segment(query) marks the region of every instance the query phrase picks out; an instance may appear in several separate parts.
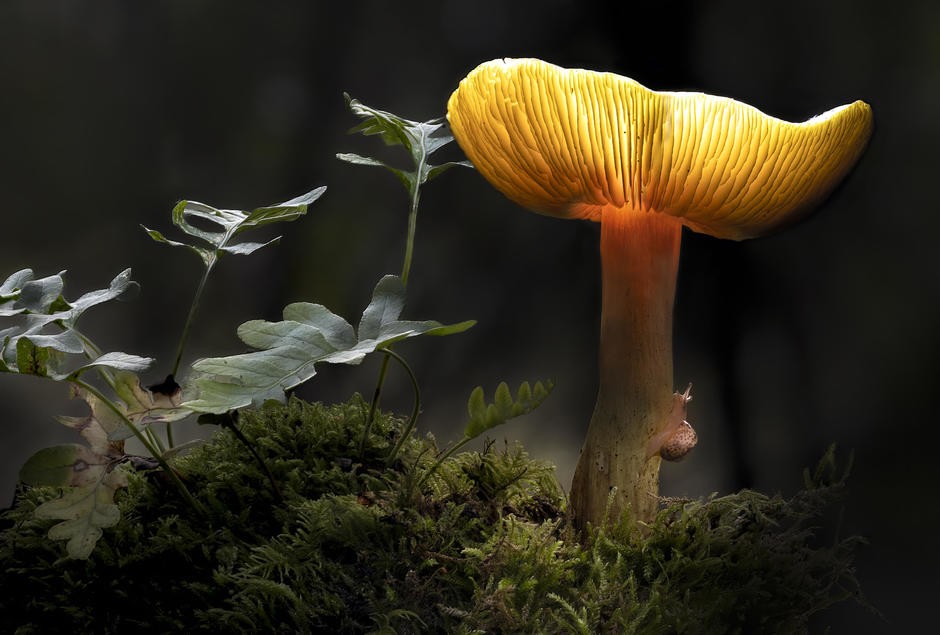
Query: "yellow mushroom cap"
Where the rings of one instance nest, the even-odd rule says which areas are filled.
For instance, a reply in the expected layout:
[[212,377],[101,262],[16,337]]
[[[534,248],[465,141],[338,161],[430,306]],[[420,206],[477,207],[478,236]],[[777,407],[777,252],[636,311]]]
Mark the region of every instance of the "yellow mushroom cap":
[[745,103],[700,93],[653,91],[628,78],[609,73],[563,68],[535,59],[507,59],[484,62],[463,79],[448,101],[448,119],[457,142],[484,177],[514,202],[538,212],[558,216],[600,220],[601,209],[615,207],[669,214],[694,230],[723,238],[743,239],[761,235],[810,211],[850,170],[863,151],[872,131],[871,108],[861,101],[835,108],[802,123],[791,123],[767,115]]

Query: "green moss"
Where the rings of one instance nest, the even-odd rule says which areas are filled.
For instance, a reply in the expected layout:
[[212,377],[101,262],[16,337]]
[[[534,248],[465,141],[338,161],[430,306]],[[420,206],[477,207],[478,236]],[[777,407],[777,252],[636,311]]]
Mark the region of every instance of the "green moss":
[[24,633],[85,632],[465,632],[636,632],[640,633],[789,632],[805,630],[810,616],[837,601],[862,598],[851,566],[859,538],[822,542],[813,529],[844,486],[830,451],[805,490],[788,499],[746,491],[726,497],[671,503],[648,529],[636,530],[627,518],[610,531],[595,532],[579,542],[565,521],[563,496],[550,465],[528,458],[520,447],[488,444],[483,451],[455,455],[418,488],[437,451],[432,439],[410,438],[392,467],[383,461],[404,424],[394,416],[378,416],[360,456],[359,445],[368,404],[358,398],[331,408],[298,400],[243,413],[237,425],[272,470],[278,492],[248,451],[229,431],[219,430],[208,443],[174,462],[192,492],[210,510],[207,517],[196,516],[158,472],[132,473],[129,488],[117,494],[123,520],[108,530],[88,561],[65,560],[63,546],[44,537],[52,521],[33,520],[32,509],[55,493],[39,488],[22,490],[14,507],[4,513],[0,561],[4,573],[0,612],[0,631]]

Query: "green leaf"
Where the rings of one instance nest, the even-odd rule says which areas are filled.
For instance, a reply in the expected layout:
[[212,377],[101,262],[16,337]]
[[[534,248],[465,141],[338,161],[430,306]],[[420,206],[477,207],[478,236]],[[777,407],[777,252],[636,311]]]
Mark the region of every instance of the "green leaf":
[[121,370],[131,372],[141,372],[146,370],[151,367],[155,360],[153,358],[149,358],[118,352],[110,352],[102,355],[73,372],[83,371],[90,368],[103,366],[116,370]]
[[[194,201],[180,201],[172,210],[172,222],[184,233],[209,245],[191,244],[168,239],[159,231],[143,227],[144,231],[156,242],[175,247],[183,247],[196,253],[208,268],[223,254],[248,255],[263,247],[276,243],[280,236],[263,243],[251,242],[232,242],[236,235],[248,230],[281,222],[293,221],[306,214],[309,205],[315,201],[326,191],[326,187],[319,187],[302,195],[275,205],[260,207],[250,211],[220,209]],[[203,229],[192,224],[190,220],[197,220],[215,229]]]
[[50,356],[49,349],[37,347],[30,339],[22,338],[17,341],[15,349],[16,353],[16,367],[20,374],[42,376],[47,376],[47,366]]
[[100,479],[108,463],[102,456],[80,444],[64,444],[43,448],[31,456],[21,468],[19,475],[20,481],[31,486],[75,487],[95,483]]
[[393,167],[382,161],[371,157],[367,157],[352,153],[339,153],[335,156],[341,160],[354,164],[380,167],[384,168],[394,174],[404,186],[406,190],[411,191],[415,186],[415,174]]
[[507,419],[513,416],[513,401],[508,386],[504,381],[498,385],[495,394],[495,399],[494,403],[498,414],[502,419]]
[[478,386],[472,391],[468,400],[468,410],[469,420],[465,427],[464,436],[465,440],[473,439],[510,419],[529,413],[540,405],[550,393],[554,386],[553,382],[548,381],[544,384],[537,381],[533,389],[528,382],[523,382],[519,387],[514,400],[508,386],[505,382],[499,383],[494,396],[494,403],[486,404],[483,387]]
[[[107,288],[88,292],[71,302],[65,300],[61,294],[64,286],[63,273],[36,280],[28,279],[33,273],[29,270],[23,270],[7,279],[2,288],[8,292],[7,297],[15,296],[15,309],[0,312],[0,317],[19,316],[16,324],[0,331],[3,339],[0,349],[0,371],[51,377],[56,380],[67,379],[73,371],[63,371],[67,354],[97,357],[97,352],[89,349],[76,327],[79,318],[90,308],[112,300],[123,300],[136,293],[139,287],[131,278],[131,269],[126,269],[113,278]],[[139,370],[144,359],[122,353],[114,353],[92,364],[102,367],[122,368]],[[17,292],[16,284],[23,284]]]
[[163,234],[156,230],[149,229],[144,226],[141,226],[154,241],[174,247],[180,247],[190,250],[200,257],[204,264],[208,264],[213,257],[213,251],[205,248],[167,239]]
[[279,204],[253,209],[244,219],[239,221],[235,230],[236,234],[252,228],[267,226],[276,223],[293,221],[306,214],[309,205],[316,201],[326,190],[325,185],[304,194]]
[[353,153],[337,153],[335,158],[354,164],[379,167],[388,168],[387,163],[371,157],[367,157]]
[[20,290],[25,283],[33,278],[33,271],[27,267],[9,276],[0,286],[0,300],[7,300],[18,296]]
[[62,277],[65,271],[58,274],[35,280],[29,280],[23,283],[19,291],[19,296],[16,303],[18,308],[22,308],[31,313],[47,313],[52,305],[60,296],[64,287],[64,281]]
[[474,167],[470,161],[464,160],[465,161],[448,162],[438,165],[430,167],[426,172],[425,181],[430,181],[451,168],[459,166],[473,169]]
[[244,242],[225,246],[220,248],[220,252],[229,253],[235,255],[249,255],[262,248],[280,242],[280,235],[271,240],[264,243],[248,242]]
[[73,324],[81,314],[89,308],[113,300],[121,301],[131,299],[139,290],[139,285],[131,279],[131,270],[129,267],[117,275],[110,283],[108,288],[89,292],[84,294],[71,303],[71,308],[63,318]]
[[379,336],[382,325],[396,322],[403,309],[405,300],[405,288],[399,277],[388,275],[382,278],[376,286],[370,303],[365,310],[360,321],[358,331],[360,339],[375,339]]
[[261,350],[226,357],[202,359],[195,363],[193,385],[198,392],[198,397],[181,405],[199,412],[218,414],[269,400],[283,401],[285,391],[300,385],[315,376],[317,363],[357,365],[369,354],[394,342],[419,335],[446,335],[463,331],[475,324],[471,321],[446,326],[436,321],[398,321],[404,302],[404,290],[397,276],[386,276],[376,285],[372,298],[361,318],[358,335],[346,321],[321,305],[308,303],[295,303],[285,307],[282,322],[250,321],[239,326],[238,335],[248,345]]
[[[127,484],[125,473],[115,466],[126,459],[123,440],[132,434],[123,416],[140,426],[190,415],[176,404],[166,405],[142,388],[132,371],[138,372],[150,366],[153,360],[120,352],[100,354],[76,331],[76,321],[90,308],[111,300],[125,299],[138,289],[128,269],[117,275],[106,288],[86,293],[70,303],[63,298],[63,273],[35,280],[30,270],[24,269],[9,277],[0,287],[4,298],[0,317],[17,316],[16,324],[1,330],[0,367],[3,371],[44,376],[57,380],[75,379],[86,370],[107,368],[115,372],[112,381],[119,400],[113,405],[82,389],[73,390],[90,405],[91,414],[84,417],[60,417],[59,422],[78,431],[88,443],[88,447],[78,444],[58,445],[38,451],[22,467],[20,477],[24,483],[66,488],[61,496],[36,507],[35,518],[62,520],[48,531],[52,540],[67,540],[67,551],[71,558],[88,558],[104,528],[117,523],[120,513],[113,501],[114,492]],[[64,369],[68,354],[83,354],[83,363],[70,371]]]
[[367,136],[378,135],[388,146],[401,146],[407,150],[411,157],[414,169],[409,171],[396,168],[381,160],[352,153],[341,153],[336,155],[338,159],[354,164],[381,167],[391,171],[400,181],[408,192],[413,194],[416,188],[454,166],[473,167],[468,161],[450,162],[435,166],[428,162],[429,156],[444,146],[453,141],[453,137],[448,131],[444,117],[421,122],[411,121],[388,112],[370,107],[344,94],[348,107],[353,114],[364,121],[349,131],[353,133],[361,133]]
[[[283,312],[283,318],[313,327],[321,332],[329,345],[337,349],[350,348],[354,346],[357,341],[356,334],[352,326],[341,317],[332,313],[323,305],[300,302],[287,305]],[[263,345],[250,344],[261,349]]]
[[471,392],[468,402],[468,413],[471,421],[482,420],[486,415],[486,406],[484,390],[482,386],[476,386]]
[[[70,329],[62,332],[47,335],[39,333],[24,333],[21,338],[17,340],[18,356],[22,345],[27,341],[37,348],[46,349],[52,349],[63,353],[72,354],[81,354],[86,351],[84,345],[81,339],[75,331]],[[28,371],[24,371],[22,366],[19,366],[22,373],[41,374],[46,374]]]
[[35,509],[35,517],[41,519],[55,519],[63,521],[50,528],[47,536],[53,540],[67,540],[67,552],[72,559],[87,559],[103,533],[103,529],[114,525],[120,520],[120,510],[113,501],[116,490],[127,485],[126,474],[119,468],[105,473],[94,482],[83,486],[67,489],[61,497],[44,503]]
[[369,107],[357,100],[344,93],[344,97],[351,112],[364,120],[349,132],[360,132],[366,136],[379,135],[387,145],[400,145],[412,152],[414,151],[414,137],[413,130],[421,124],[401,118],[391,113]]
[[95,368],[108,368],[113,370],[124,371],[135,373],[144,371],[151,367],[155,361],[153,358],[149,358],[118,352],[110,352],[102,355],[93,360],[74,369],[69,373],[56,376],[56,379],[65,379],[71,377],[77,377],[87,370]]
[[22,313],[27,310],[17,302],[20,296],[22,288],[28,281],[32,280],[34,274],[31,269],[26,268],[18,271],[8,277],[0,286],[0,317],[8,317]]

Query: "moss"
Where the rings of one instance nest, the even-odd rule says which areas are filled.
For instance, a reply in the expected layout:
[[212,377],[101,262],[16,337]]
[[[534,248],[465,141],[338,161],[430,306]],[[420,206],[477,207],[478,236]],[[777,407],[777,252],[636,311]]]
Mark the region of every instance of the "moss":
[[844,482],[830,452],[805,489],[790,499],[748,491],[703,501],[674,501],[648,527],[637,530],[627,517],[612,529],[578,539],[565,521],[563,496],[550,465],[530,459],[520,447],[489,444],[481,451],[455,455],[418,487],[438,451],[431,438],[410,438],[395,463],[388,467],[384,459],[404,424],[394,416],[380,415],[359,454],[367,405],[358,398],[330,407],[297,400],[243,413],[237,426],[269,466],[278,488],[230,431],[219,430],[209,442],[174,463],[194,495],[210,509],[207,518],[194,514],[157,472],[131,474],[130,486],[118,494],[123,520],[108,530],[88,561],[65,560],[63,546],[44,537],[51,522],[34,520],[31,510],[56,492],[39,488],[20,490],[15,506],[4,513],[0,560],[4,572],[0,631],[23,633],[88,632],[331,632],[635,632],[639,633],[792,632],[806,629],[810,617],[836,601],[862,597],[852,569],[857,537],[822,543],[813,527],[837,499]]

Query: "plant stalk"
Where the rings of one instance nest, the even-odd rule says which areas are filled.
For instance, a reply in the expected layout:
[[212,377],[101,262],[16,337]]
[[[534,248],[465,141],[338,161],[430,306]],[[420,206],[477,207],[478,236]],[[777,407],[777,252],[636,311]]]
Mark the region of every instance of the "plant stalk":
[[177,376],[180,367],[183,354],[198,307],[203,292],[210,274],[218,260],[214,257],[207,261],[204,273],[196,289],[192,303],[185,322],[177,348],[174,364],[171,373],[173,376]]
[[412,412],[409,420],[396,443],[386,459],[389,464],[394,461],[404,444],[412,433],[415,427],[417,418],[420,412],[421,400],[421,396],[419,384],[413,371],[404,359],[400,355],[387,348],[381,351],[386,355],[386,359],[393,358],[400,363],[408,375],[411,381],[414,393],[414,403]]
[[[411,195],[405,251],[403,261],[401,277],[403,287],[407,287],[413,255],[416,227],[416,222],[420,196],[420,186],[416,184],[413,189]],[[419,165],[416,173],[419,174],[423,169],[423,163]]]
[[274,475],[271,471],[268,465],[263,459],[252,444],[242,432],[238,428],[236,422],[232,422],[224,427],[230,430],[239,442],[246,447],[266,476],[271,486],[273,492],[278,502],[284,503],[285,499]]
[[[178,344],[174,363],[170,374],[173,378],[177,376],[183,355],[201,298],[208,279],[215,265],[218,261],[217,256],[213,255],[206,261],[206,268],[197,286]],[[167,422],[165,427],[168,447],[173,448],[175,445],[172,422]]]
[[[403,286],[406,290],[413,256],[417,215],[420,197],[420,176],[424,171],[427,155],[422,154],[416,166],[414,182],[410,191],[410,203],[405,250],[402,267],[401,278]],[[364,452],[366,440],[371,430],[379,403],[390,360],[390,355],[386,355],[383,359],[370,407],[368,418],[365,424],[360,446],[360,457]]]

